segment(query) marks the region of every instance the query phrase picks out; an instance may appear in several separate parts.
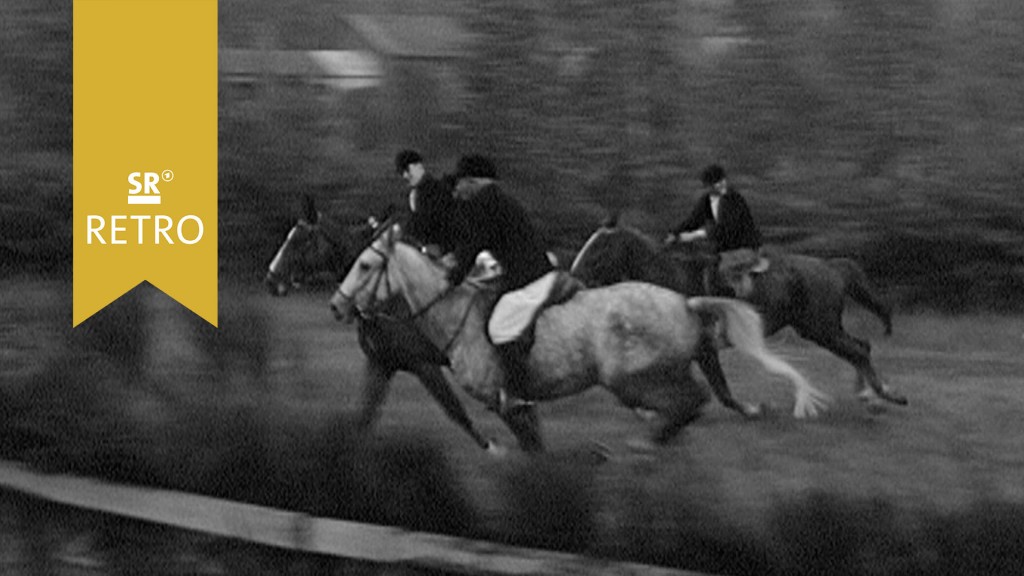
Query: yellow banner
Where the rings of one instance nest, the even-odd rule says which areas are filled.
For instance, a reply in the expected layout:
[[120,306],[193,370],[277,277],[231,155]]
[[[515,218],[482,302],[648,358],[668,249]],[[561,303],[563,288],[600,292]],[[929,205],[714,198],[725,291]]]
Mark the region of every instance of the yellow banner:
[[217,325],[217,128],[217,0],[73,0],[74,265],[73,322],[76,326],[143,281],[149,282],[209,322]]

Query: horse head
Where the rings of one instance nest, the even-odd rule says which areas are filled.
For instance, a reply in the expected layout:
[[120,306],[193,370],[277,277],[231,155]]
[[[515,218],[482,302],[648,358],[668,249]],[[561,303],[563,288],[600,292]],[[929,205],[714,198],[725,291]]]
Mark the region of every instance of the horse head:
[[570,273],[589,287],[601,286],[615,283],[628,278],[625,267],[629,265],[628,248],[620,239],[621,229],[602,226],[587,240],[570,267]]
[[284,242],[279,248],[269,266],[264,282],[271,294],[275,296],[286,296],[292,287],[297,287],[305,282],[307,273],[313,268],[314,255],[317,251],[315,225],[302,218],[289,231]]
[[400,225],[389,224],[381,227],[381,231],[367,249],[360,254],[329,302],[337,320],[351,321],[357,314],[361,316],[371,315],[398,295],[404,296],[414,316],[426,309],[442,295],[448,291],[447,268],[432,259],[419,248],[403,240]]
[[269,266],[263,283],[273,296],[286,296],[291,289],[316,280],[335,281],[350,268],[354,260],[353,246],[367,246],[374,236],[379,220],[372,217],[365,222],[352,226],[345,226],[318,211],[311,197],[306,195],[303,202],[302,216],[290,230],[284,242],[279,248]]
[[762,273],[768,269],[768,260],[753,250],[741,249],[723,253],[716,267],[718,279],[723,282],[731,289],[737,298],[750,300],[755,290],[753,275]]
[[652,283],[684,293],[694,295],[702,292],[701,283],[703,267],[707,265],[708,257],[697,247],[675,245],[664,247],[651,237],[633,228],[606,224],[595,232],[580,251],[573,264],[571,274],[590,287],[608,285],[627,280],[638,280]]

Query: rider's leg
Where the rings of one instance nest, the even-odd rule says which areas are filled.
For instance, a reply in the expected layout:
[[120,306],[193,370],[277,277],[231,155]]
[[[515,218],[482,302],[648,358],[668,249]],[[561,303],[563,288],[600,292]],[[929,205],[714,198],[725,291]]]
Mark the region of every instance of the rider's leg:
[[538,309],[550,293],[555,279],[554,275],[549,275],[523,289],[504,294],[495,305],[488,322],[488,333],[500,357],[505,376],[503,389],[499,393],[499,411],[520,404],[523,397],[529,397],[531,374],[528,366],[529,352],[533,342],[534,330],[533,325]]
[[529,339],[525,338],[496,346],[505,375],[503,389],[499,391],[499,410],[502,412],[515,409],[528,404],[523,399],[529,395],[531,379],[528,364],[529,351],[532,344]]

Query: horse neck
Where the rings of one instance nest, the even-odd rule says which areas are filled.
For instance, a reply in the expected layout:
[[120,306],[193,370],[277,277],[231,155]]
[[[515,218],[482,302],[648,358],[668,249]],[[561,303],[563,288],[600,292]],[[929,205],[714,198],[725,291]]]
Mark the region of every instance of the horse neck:
[[393,257],[395,265],[391,267],[392,275],[390,279],[409,305],[411,311],[416,317],[416,321],[429,339],[440,349],[448,348],[461,331],[472,306],[473,289],[457,287],[453,290],[447,278],[447,272],[432,262],[429,258],[410,246],[397,243]]
[[392,256],[395,265],[389,268],[390,279],[406,300],[414,314],[439,305],[440,300],[450,288],[450,284],[443,269],[433,264],[428,257],[409,245],[397,243]]
[[326,244],[323,256],[323,266],[330,269],[340,277],[344,277],[351,263],[347,261],[350,257],[351,236],[348,230],[336,220],[322,215],[317,222],[317,232],[320,236],[322,242]]
[[675,262],[664,250],[658,247],[654,240],[637,231],[628,231],[627,241],[623,253],[625,259],[624,266],[630,270],[629,276],[633,279],[647,282],[667,288],[679,291],[684,283]]
[[281,244],[267,268],[275,273],[286,274],[290,271],[286,268],[291,266],[291,253],[293,250],[292,246],[293,238],[296,232],[295,227],[291,227],[284,243]]
[[684,265],[666,252],[658,251],[647,256],[643,261],[646,268],[644,279],[651,283],[677,291],[689,293],[686,289],[689,275]]

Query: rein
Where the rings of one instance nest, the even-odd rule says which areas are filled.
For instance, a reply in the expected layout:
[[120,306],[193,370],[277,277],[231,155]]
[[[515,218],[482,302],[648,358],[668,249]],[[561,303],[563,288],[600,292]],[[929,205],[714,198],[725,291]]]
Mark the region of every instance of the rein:
[[[474,290],[451,337],[447,339],[446,344],[440,349],[443,353],[447,354],[463,330],[479,295],[480,290]],[[386,283],[387,291],[391,293],[391,288],[388,270],[391,259],[386,253],[372,245],[368,248],[383,259],[384,264],[373,285],[372,292],[376,293],[382,279]],[[442,291],[418,310],[412,310],[409,320],[414,321],[422,317],[434,306],[454,293],[457,287],[453,285]],[[358,309],[361,318],[365,320],[377,318],[390,320],[398,322],[404,320],[382,312],[368,313]],[[355,297],[346,294],[339,288],[340,295],[347,300],[353,301]]]
[[[479,294],[478,290],[473,292],[466,306],[454,331],[441,350],[446,356],[454,344],[458,337],[462,332]],[[434,306],[454,293],[457,287],[451,284],[448,288],[442,291],[425,305],[418,310],[411,312],[411,320],[415,320],[422,317]],[[381,255],[384,259],[384,263],[385,272],[391,260],[382,254]]]
[[[391,287],[387,272],[387,268],[389,261],[388,256],[382,251],[371,245],[367,248],[376,254],[381,257],[384,263],[382,267],[381,272],[376,278],[372,287],[372,291],[375,295],[382,279],[384,281],[389,293]],[[342,298],[350,302],[354,302],[354,295],[346,294],[339,285],[338,292]],[[365,319],[370,316],[357,307],[360,317]],[[373,316],[385,318],[390,315],[379,313]]]

